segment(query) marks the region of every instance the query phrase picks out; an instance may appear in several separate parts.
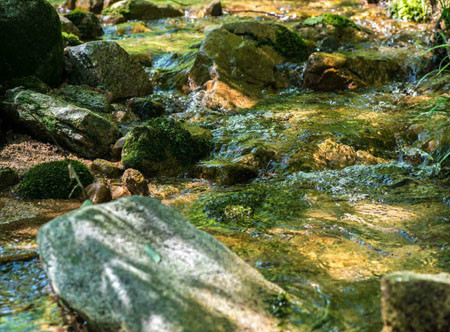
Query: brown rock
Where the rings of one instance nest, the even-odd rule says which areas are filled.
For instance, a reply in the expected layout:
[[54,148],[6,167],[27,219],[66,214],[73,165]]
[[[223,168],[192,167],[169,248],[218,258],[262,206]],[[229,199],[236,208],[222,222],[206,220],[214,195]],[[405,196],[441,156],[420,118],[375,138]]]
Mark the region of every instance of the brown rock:
[[121,166],[115,163],[102,159],[96,159],[92,162],[91,166],[91,170],[94,172],[99,173],[109,178],[118,178],[122,174],[123,170]]
[[205,16],[211,16],[216,17],[221,16],[223,15],[223,11],[221,2],[216,0],[216,1],[211,2],[205,9]]
[[383,278],[381,283],[382,299],[382,314],[384,326],[382,332],[446,332],[450,331],[450,274],[444,273],[435,275],[427,274],[421,274],[410,272],[395,272]]
[[90,185],[86,188],[88,196],[95,204],[99,204],[111,201],[112,199],[112,195],[110,187],[108,183],[108,182],[103,179],[100,179]]
[[337,143],[329,139],[328,139],[318,145],[318,150],[314,153],[313,158],[318,165],[324,168],[337,169],[342,169],[346,167],[354,165],[356,161],[356,153],[353,147]]
[[125,171],[122,177],[122,183],[125,188],[133,195],[148,196],[149,192],[148,184],[141,172],[132,168],[125,170]]

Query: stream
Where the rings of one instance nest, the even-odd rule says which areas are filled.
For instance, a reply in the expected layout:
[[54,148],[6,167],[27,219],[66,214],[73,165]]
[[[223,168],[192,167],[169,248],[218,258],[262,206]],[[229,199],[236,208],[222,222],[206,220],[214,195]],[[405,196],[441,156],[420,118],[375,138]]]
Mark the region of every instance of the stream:
[[[336,7],[342,12],[354,11],[354,21],[376,30],[380,37],[374,42],[363,45],[354,52],[369,52],[376,47],[388,54],[404,57],[411,74],[408,80],[378,87],[331,93],[305,91],[295,87],[275,95],[268,95],[253,107],[232,112],[219,112],[205,107],[195,93],[185,96],[156,87],[155,96],[164,103],[172,118],[195,122],[212,131],[215,151],[205,163],[224,163],[240,160],[251,152],[259,151],[269,156],[256,179],[247,184],[217,186],[205,180],[186,178],[150,178],[152,196],[177,209],[197,227],[213,235],[271,281],[299,299],[282,318],[298,331],[349,332],[379,332],[382,328],[380,301],[380,281],[383,276],[394,271],[408,270],[425,273],[450,272],[450,186],[446,164],[437,162],[445,152],[445,129],[440,129],[438,119],[417,117],[433,104],[427,90],[417,85],[423,63],[420,56],[425,51],[424,26],[388,21],[376,15],[378,8],[365,12],[350,1]],[[76,200],[26,200],[6,194],[0,201],[0,332],[67,331],[67,326],[51,294],[49,283],[39,261],[35,237],[40,226],[55,217],[77,208],[82,204]],[[177,55],[195,50],[209,29],[228,22],[246,19],[242,16],[226,16],[221,19],[178,18],[147,23],[150,31],[141,32],[122,26],[106,26],[104,39],[115,40],[129,52],[147,52],[153,55],[153,67],[148,73],[154,77],[157,70],[168,70],[176,64]],[[355,164],[333,169],[323,166],[321,157],[311,152],[312,147],[331,138],[344,145],[380,158],[371,165]],[[320,10],[304,3],[298,12]],[[431,141],[442,146],[432,151],[426,149]],[[400,38],[401,31],[409,31],[411,39]],[[123,123],[121,130],[125,131],[134,124]],[[285,23],[290,28],[299,22],[292,20]],[[337,155],[342,156],[346,150],[338,150]]]

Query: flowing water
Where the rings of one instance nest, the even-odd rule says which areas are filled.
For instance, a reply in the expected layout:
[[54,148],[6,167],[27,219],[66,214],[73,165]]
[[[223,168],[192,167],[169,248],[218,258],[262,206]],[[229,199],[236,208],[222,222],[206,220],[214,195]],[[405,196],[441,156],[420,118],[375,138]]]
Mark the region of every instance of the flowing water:
[[[293,329],[300,331],[353,332],[378,332],[382,328],[380,309],[380,278],[393,271],[406,270],[428,273],[448,272],[450,268],[450,192],[446,165],[436,162],[448,147],[445,129],[439,129],[439,119],[426,120],[416,116],[430,107],[430,98],[415,85],[422,65],[418,56],[426,47],[415,42],[401,43],[394,37],[378,39],[377,46],[382,45],[386,53],[408,54],[407,65],[411,72],[409,81],[371,89],[333,93],[308,92],[294,88],[274,96],[269,96],[251,109],[232,112],[220,112],[203,107],[195,94],[187,97],[159,88],[156,94],[165,104],[172,117],[198,123],[212,130],[216,149],[208,163],[223,163],[239,160],[259,151],[268,157],[257,179],[246,185],[215,186],[205,181],[186,178],[152,178],[152,195],[179,210],[197,227],[212,234],[265,276],[285,289],[294,299],[290,306],[271,308]],[[79,207],[80,203],[75,201],[26,201],[16,198],[1,198],[0,203],[0,331],[64,331],[59,309],[51,298],[49,284],[37,258],[36,233],[40,225],[58,215]],[[131,26],[107,27],[105,39],[115,39],[130,52],[151,52],[154,64],[151,74],[157,78],[157,71],[174,69],[180,56],[195,51],[208,29],[239,18],[228,17],[223,19],[179,19],[154,22],[147,25],[148,30],[140,31]],[[313,152],[315,146],[328,139],[380,158],[375,165],[350,165],[329,170]],[[395,22],[390,25],[362,15],[358,22],[388,36],[395,36]],[[424,37],[419,27],[415,27],[416,41]],[[334,2],[323,2],[324,9],[336,6]],[[349,10],[358,11],[358,7],[348,1]],[[312,4],[307,10],[318,11]],[[438,147],[428,150],[430,144]]]

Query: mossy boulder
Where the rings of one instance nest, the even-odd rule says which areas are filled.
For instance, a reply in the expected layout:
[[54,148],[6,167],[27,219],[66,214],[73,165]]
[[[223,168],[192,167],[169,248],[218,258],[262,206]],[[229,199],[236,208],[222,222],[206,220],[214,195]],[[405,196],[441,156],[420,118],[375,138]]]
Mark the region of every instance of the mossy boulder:
[[100,87],[109,91],[114,99],[139,96],[145,96],[153,92],[153,88],[148,75],[142,66],[127,53],[118,43],[111,41],[94,41],[73,47],[66,48],[66,57],[68,65],[71,69],[69,73],[69,82],[74,85],[81,85],[85,84],[95,88]]
[[154,20],[172,17],[180,17],[184,15],[182,11],[171,6],[166,6],[164,7],[156,5],[150,1],[144,0],[125,0],[114,3],[110,6],[106,8],[102,11],[102,15],[111,16],[121,16],[125,18],[125,20]]
[[266,93],[273,93],[288,88],[291,84],[288,76],[284,75],[287,71],[280,71],[279,66],[289,61],[300,62],[306,60],[309,52],[305,42],[298,36],[283,26],[275,24],[264,24],[257,22],[240,22],[225,25],[209,32],[203,41],[190,70],[189,69],[187,77],[179,76],[185,80],[185,85],[190,89],[194,90],[201,88],[206,90],[204,101],[207,106],[212,107],[229,109],[235,107],[247,108],[252,106]]
[[314,16],[307,19],[302,22],[303,25],[312,26],[314,26],[321,23],[323,24],[327,24],[332,25],[339,28],[344,28],[349,27],[357,29],[360,29],[352,20],[344,16],[331,13],[326,13],[319,16]]
[[60,19],[55,9],[45,0],[1,0],[0,5],[0,82],[27,76],[35,76],[44,82],[52,86],[58,85],[61,80],[64,66],[63,57],[63,44]]
[[84,187],[92,183],[94,179],[86,166],[79,161],[71,160],[63,160],[59,161],[45,163],[35,166],[26,173],[20,184],[19,189],[25,198],[44,199],[50,198],[57,199],[67,199],[71,197],[76,197],[81,194],[81,190],[74,179],[71,176],[69,170],[69,163],[71,164],[81,183]]
[[0,167],[0,191],[5,189],[17,183],[19,178],[16,172],[10,168],[6,167]]
[[103,8],[105,0],[66,0],[62,3],[61,7],[67,10],[73,10],[78,9],[99,14]]
[[68,34],[73,34],[79,37],[81,36],[81,34],[79,30],[75,24],[67,18],[65,16],[61,16],[61,14],[59,17],[61,22],[61,26],[62,32],[64,32]]
[[108,114],[111,112],[111,108],[110,101],[107,95],[87,86],[66,85],[52,92],[52,94],[58,98],[70,103],[90,110],[95,112]]
[[120,135],[116,124],[111,121],[107,118],[89,110],[72,104],[60,99],[28,90],[15,89],[9,91],[6,97],[6,102],[3,106],[3,116],[11,124],[34,137],[45,141],[52,142],[55,140],[62,146],[84,157],[91,158],[104,156],[109,154],[109,145],[113,144]]
[[68,19],[79,29],[80,33],[80,38],[83,40],[91,40],[95,39],[104,34],[104,32],[100,21],[96,15],[90,12],[86,12],[79,9],[75,9],[64,16]]
[[210,153],[212,145],[210,140],[204,135],[194,135],[189,131],[183,128],[181,124],[173,120],[162,118],[150,119],[145,125],[133,129],[129,134],[122,150],[122,163],[125,168],[134,168],[149,176],[161,174],[168,175],[176,175],[182,170],[191,166],[197,161]]

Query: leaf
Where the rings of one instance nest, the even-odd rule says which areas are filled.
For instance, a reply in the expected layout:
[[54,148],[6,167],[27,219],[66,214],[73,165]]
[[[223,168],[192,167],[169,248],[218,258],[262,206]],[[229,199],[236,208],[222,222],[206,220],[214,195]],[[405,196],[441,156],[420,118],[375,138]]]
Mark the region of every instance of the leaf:
[[145,245],[144,249],[147,255],[151,258],[153,262],[157,263],[157,264],[161,262],[161,258],[160,254],[149,245]]

